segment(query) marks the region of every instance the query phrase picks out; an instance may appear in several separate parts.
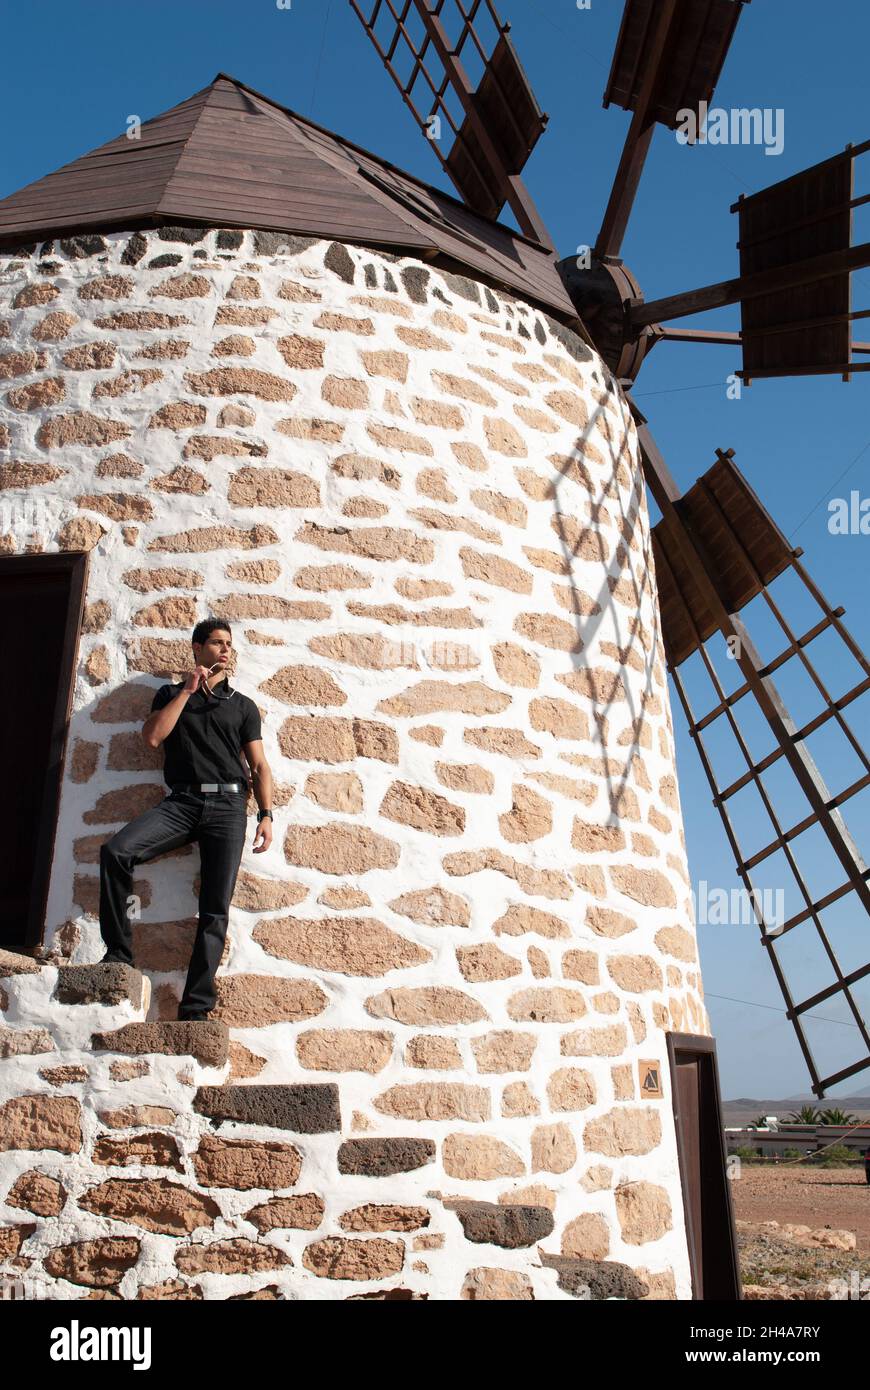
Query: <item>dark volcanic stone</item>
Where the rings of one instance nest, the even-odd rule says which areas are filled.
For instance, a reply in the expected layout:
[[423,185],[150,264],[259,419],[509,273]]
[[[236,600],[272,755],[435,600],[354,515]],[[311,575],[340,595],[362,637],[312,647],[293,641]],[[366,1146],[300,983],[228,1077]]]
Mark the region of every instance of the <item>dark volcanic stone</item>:
[[517,326],[517,331],[519,336],[526,339],[530,339],[531,336],[527,327],[520,321]]
[[393,275],[389,270],[385,270],[384,275],[384,289],[389,292],[394,293],[398,293],[398,285]]
[[121,263],[125,265],[135,265],[142,259],[148,248],[147,238],[140,232],[135,232],[129,239],[121,257]]
[[545,316],[551,332],[562,344],[576,361],[583,362],[592,360],[593,355],[591,350],[575,332],[548,315]]
[[412,302],[422,304],[426,303],[427,299],[426,287],[430,278],[430,272],[422,267],[411,266],[403,269],[400,274],[403,285]]
[[167,225],[158,228],[156,234],[160,240],[170,242],[180,242],[188,244],[194,244],[203,240],[206,234],[206,228]]
[[68,257],[72,259],[85,258],[108,250],[108,246],[105,240],[99,235],[81,235],[60,240],[59,249]]
[[428,1300],[428,1294],[415,1292],[406,1288],[398,1287],[382,1291],[378,1290],[350,1296],[343,1301],[355,1301],[376,1299],[381,1300],[403,1301],[410,1300]]
[[365,1138],[351,1139],[342,1143],[338,1152],[338,1169],[340,1174],[356,1174],[380,1177],[418,1169],[435,1159],[435,1144],[433,1140],[413,1137],[399,1138]]
[[366,288],[377,289],[377,276],[375,266],[371,263],[366,263],[364,267],[364,276]]
[[241,248],[243,241],[243,234],[241,231],[226,229],[222,229],[217,232],[216,241],[217,248],[223,250],[235,250]]
[[485,287],[484,292],[486,301],[486,305],[492,313],[499,313],[499,304],[495,297],[489,289]]
[[541,345],[545,345],[547,341],[547,337],[546,330],[540,319],[536,319],[534,329],[535,338]]
[[317,238],[309,236],[299,236],[281,232],[263,231],[255,231],[254,236],[254,242],[255,250],[258,254],[273,255],[284,252],[294,254],[303,251],[316,243]]
[[198,1089],[193,1101],[193,1109],[217,1122],[235,1121],[304,1133],[318,1133],[338,1131],[341,1127],[338,1086],[334,1083],[319,1084],[296,1084],[204,1086]]
[[58,971],[58,978],[53,997],[59,1002],[65,1004],[88,1004],[92,1003],[117,1004],[128,998],[138,1008],[142,999],[142,973],[131,966],[116,962],[80,966],[61,966]]
[[353,284],[355,275],[355,264],[347,249],[340,242],[333,242],[328,249],[324,258],[324,265],[346,283]]
[[161,268],[173,266],[180,264],[182,260],[182,256],[174,253],[165,253],[152,258],[148,263],[148,268]]
[[449,289],[459,296],[477,304],[481,304],[480,289],[475,282],[463,276],[443,272],[443,277]]
[[510,1249],[528,1247],[551,1233],[554,1226],[553,1214],[548,1207],[499,1204],[470,1201],[446,1201],[444,1205],[455,1212],[462,1225],[466,1239],[475,1243],[487,1243]]
[[544,1267],[556,1269],[558,1273],[558,1285],[564,1292],[598,1302],[610,1298],[637,1300],[646,1297],[650,1289],[627,1265],[617,1262],[588,1260],[547,1254],[539,1250],[541,1262]]

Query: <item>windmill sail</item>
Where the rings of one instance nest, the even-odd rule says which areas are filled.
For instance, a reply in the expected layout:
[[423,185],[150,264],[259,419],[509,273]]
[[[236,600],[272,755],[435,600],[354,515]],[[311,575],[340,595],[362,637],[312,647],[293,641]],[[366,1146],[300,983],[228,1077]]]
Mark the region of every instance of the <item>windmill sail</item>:
[[[500,19],[491,0],[355,0],[349,1],[396,86],[464,202],[477,213],[494,220],[508,203],[524,233],[550,248],[550,239],[520,174],[548,122],[537,102],[508,34],[509,26]],[[468,70],[481,73],[476,86]]]
[[598,257],[618,257],[656,123],[675,128],[684,109],[699,110],[712,96],[746,0],[626,0],[603,106],[616,104],[634,113],[595,248]]
[[[664,514],[652,533],[667,662],[758,926],[817,1095],[870,1066],[870,1038],[862,1010],[870,980],[867,928],[870,911],[870,872],[841,814],[870,784],[870,760],[853,728],[854,716],[867,713],[870,665],[841,620],[844,611],[830,606],[734,463],[732,454],[719,451],[716,463],[682,499],[667,498],[658,479],[653,485]],[[815,713],[799,722],[790,716],[773,674],[793,675],[796,667],[815,696]],[[833,1059],[830,1028],[817,1038],[827,1057],[818,1063],[812,1045],[812,1011],[824,1005],[830,1015],[838,1006],[850,1052]],[[799,632],[772,592],[772,585],[787,578],[817,616]],[[838,738],[836,764],[852,771],[834,793],[825,782],[812,749],[817,741],[832,751],[831,734]],[[768,655],[762,656],[740,612],[754,604],[768,620]],[[859,677],[845,694],[832,695],[824,672],[847,659]],[[761,882],[766,877],[778,883],[788,909],[777,914]],[[726,639],[725,662],[715,663],[714,639],[718,633]],[[758,725],[767,728],[766,752],[758,752]],[[748,824],[751,846],[737,833],[740,820]],[[825,648],[823,657],[813,660],[813,643]],[[696,666],[694,683],[685,673],[692,660]],[[703,710],[693,703],[702,689]]]
[[[870,371],[870,363],[856,363],[851,354],[868,351],[867,343],[850,343],[852,322],[870,317],[868,309],[851,311],[851,273],[870,264],[870,243],[852,244],[853,210],[870,203],[870,195],[854,196],[854,159],[870,151],[869,140],[748,197],[741,197],[730,210],[739,214],[740,275],[735,279],[629,307],[629,318],[635,329],[739,302],[741,307],[742,333],[728,336],[743,348],[743,370],[737,374],[748,382],[755,378],[833,373],[848,379],[852,373]],[[664,331],[663,338],[703,341],[723,341],[717,335],[689,331],[683,334]]]

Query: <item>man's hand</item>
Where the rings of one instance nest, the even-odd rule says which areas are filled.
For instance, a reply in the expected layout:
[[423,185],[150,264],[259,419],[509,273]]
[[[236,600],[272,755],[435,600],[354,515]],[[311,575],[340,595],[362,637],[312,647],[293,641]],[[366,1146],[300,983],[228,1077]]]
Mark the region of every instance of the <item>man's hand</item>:
[[211,674],[211,670],[202,665],[198,665],[188,674],[183,688],[186,693],[195,693],[201,686],[206,684]]
[[261,853],[268,849],[272,841],[272,818],[265,815],[258,825],[255,833],[253,849],[253,853]]

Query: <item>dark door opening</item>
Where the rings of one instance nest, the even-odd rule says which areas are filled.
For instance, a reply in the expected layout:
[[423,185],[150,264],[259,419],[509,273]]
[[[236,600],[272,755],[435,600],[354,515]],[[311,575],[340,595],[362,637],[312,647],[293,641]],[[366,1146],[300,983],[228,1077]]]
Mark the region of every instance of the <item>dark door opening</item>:
[[742,1297],[736,1239],[722,1123],[718,1072],[714,1039],[701,1035],[667,1034],[676,1132],[694,1300],[738,1300]]
[[60,796],[60,789],[88,559],[84,552],[0,557],[0,625],[7,653],[4,678],[0,679],[2,714],[0,721],[0,765],[4,770],[6,786],[0,801],[0,831],[3,853],[0,857],[0,947],[12,950],[35,947],[42,941]]

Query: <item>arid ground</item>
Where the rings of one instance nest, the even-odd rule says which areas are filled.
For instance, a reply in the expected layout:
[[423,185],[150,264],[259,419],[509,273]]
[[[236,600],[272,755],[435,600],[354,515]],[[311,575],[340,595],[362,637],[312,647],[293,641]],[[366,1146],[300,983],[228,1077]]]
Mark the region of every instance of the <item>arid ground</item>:
[[798,1164],[787,1166],[783,1163],[769,1168],[743,1163],[740,1178],[730,1184],[736,1219],[758,1223],[774,1220],[781,1225],[792,1224],[850,1230],[856,1234],[858,1253],[863,1257],[870,1257],[870,1184],[866,1183],[862,1166],[826,1169]]
[[[730,1184],[740,1252],[741,1275],[748,1297],[803,1298],[830,1298],[829,1281],[855,1278],[856,1271],[864,1289],[870,1289],[870,1187],[865,1181],[863,1166],[827,1169],[796,1164],[765,1167],[743,1163],[741,1176]],[[835,1232],[853,1232],[857,1244],[852,1249],[842,1248],[850,1243]],[[801,1232],[787,1227],[810,1228]]]

